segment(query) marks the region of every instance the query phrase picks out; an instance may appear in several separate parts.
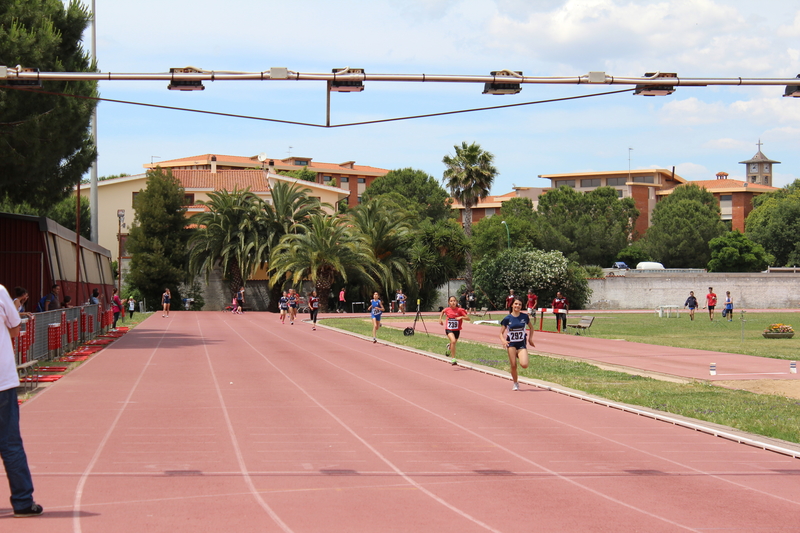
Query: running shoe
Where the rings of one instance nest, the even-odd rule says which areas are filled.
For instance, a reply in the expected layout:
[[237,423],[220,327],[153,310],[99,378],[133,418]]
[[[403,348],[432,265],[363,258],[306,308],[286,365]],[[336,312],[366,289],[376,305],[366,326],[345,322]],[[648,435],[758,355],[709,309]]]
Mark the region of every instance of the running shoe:
[[446,345],[445,350],[445,355],[448,356],[450,355],[450,344],[449,341]]
[[377,341],[377,340],[374,336],[373,338],[373,343],[376,343]]
[[519,391],[519,385],[516,381],[515,383],[514,381],[512,391]]
[[29,508],[18,510],[14,510],[14,517],[29,517],[38,516],[43,513],[43,508],[39,504],[33,503]]
[[312,331],[315,331],[316,329],[316,328],[314,325],[312,328]]
[[457,359],[453,358],[450,362],[451,365],[457,365],[458,363]]

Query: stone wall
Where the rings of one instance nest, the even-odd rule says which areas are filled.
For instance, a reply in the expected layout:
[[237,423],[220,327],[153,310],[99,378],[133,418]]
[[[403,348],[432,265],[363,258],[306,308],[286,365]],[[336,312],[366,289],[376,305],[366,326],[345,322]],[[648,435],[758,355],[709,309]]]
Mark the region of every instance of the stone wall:
[[614,276],[603,279],[589,279],[589,286],[593,291],[587,309],[650,309],[662,305],[678,305],[682,308],[690,291],[694,291],[701,308],[705,303],[705,296],[711,286],[718,297],[718,308],[722,307],[726,291],[730,291],[736,308],[759,309],[763,308],[794,309],[800,308],[800,274],[790,273],[684,273],[666,271],[655,273],[638,273],[630,270],[625,276]]

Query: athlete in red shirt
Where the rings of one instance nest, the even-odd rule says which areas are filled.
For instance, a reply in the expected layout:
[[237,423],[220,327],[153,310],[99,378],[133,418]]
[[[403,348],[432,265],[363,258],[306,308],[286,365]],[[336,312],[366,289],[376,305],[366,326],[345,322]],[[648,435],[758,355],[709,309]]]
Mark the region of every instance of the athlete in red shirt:
[[[458,306],[458,301],[455,296],[451,296],[448,301],[449,307],[445,308],[442,312],[439,319],[440,325],[445,325],[445,333],[449,341],[447,351],[453,359],[451,363],[456,365],[456,344],[462,328],[462,320],[471,321],[466,311]],[[446,326],[444,322],[445,316],[447,320]]]

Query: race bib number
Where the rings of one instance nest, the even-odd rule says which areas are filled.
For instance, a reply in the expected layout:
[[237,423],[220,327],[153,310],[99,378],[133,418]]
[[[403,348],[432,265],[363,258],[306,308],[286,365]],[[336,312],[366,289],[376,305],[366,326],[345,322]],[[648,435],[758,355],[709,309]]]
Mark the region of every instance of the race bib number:
[[447,323],[447,329],[450,330],[458,330],[459,328],[459,321],[456,319],[448,318]]
[[525,330],[512,330],[508,332],[507,338],[509,342],[524,342],[526,338],[526,334]]
[[312,308],[317,309],[319,306],[319,302],[315,301],[313,301],[312,304]]

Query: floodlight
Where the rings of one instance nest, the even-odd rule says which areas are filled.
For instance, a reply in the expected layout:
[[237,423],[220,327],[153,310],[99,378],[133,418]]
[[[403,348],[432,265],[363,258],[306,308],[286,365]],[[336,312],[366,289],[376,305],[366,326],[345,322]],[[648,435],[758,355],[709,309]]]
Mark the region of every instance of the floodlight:
[[334,74],[334,78],[330,83],[330,92],[360,92],[364,90],[363,82],[360,80],[337,80],[335,75],[350,74],[364,74],[364,69],[345,67],[346,68],[332,69],[332,73]]
[[[519,82],[513,83],[512,80],[518,79],[523,77],[523,73],[519,71],[502,70],[504,71],[493,71],[489,74],[495,77],[494,81],[486,83],[482,94],[491,94],[495,95],[516,94],[521,92],[521,85]],[[503,78],[507,78],[509,80],[497,81]]]
[[[784,97],[800,97],[800,85],[787,85],[785,90]],[[800,74],[798,74],[797,78],[800,78]]]
[[[201,91],[205,89],[201,80],[176,80],[173,78],[168,86],[168,90],[193,91]],[[186,67],[182,68],[170,68],[170,74],[191,74],[202,73],[202,70],[194,67]]]
[[[664,96],[672,94],[675,90],[675,86],[666,84],[662,85],[656,85],[640,84],[636,86],[634,93],[636,95],[651,96]],[[677,82],[677,73],[665,73],[657,72],[655,73],[645,73],[644,77],[653,78],[675,78]]]
[[[1,84],[13,87],[34,88],[42,88],[41,81],[38,76],[35,79],[31,78],[18,78],[8,77],[7,67],[2,67],[4,71],[4,75],[0,76],[5,81],[0,83]],[[39,73],[39,68],[24,68],[18,65],[16,68],[18,74],[25,72],[26,73]]]

